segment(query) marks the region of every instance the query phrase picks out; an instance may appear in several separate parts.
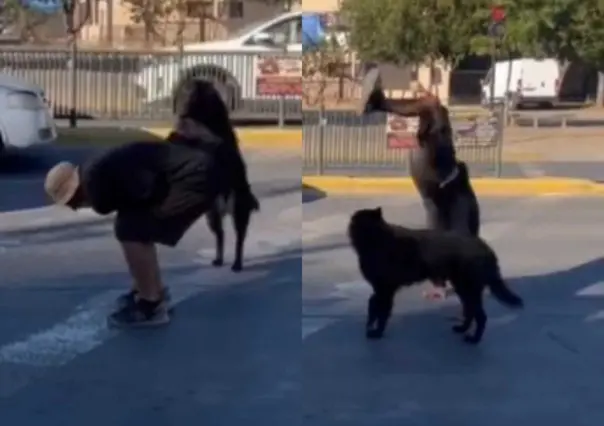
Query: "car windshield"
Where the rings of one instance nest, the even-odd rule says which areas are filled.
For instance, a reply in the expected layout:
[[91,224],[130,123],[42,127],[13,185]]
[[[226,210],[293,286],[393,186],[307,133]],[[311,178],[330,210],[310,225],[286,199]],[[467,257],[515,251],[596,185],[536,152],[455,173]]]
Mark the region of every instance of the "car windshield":
[[254,21],[245,25],[237,30],[229,34],[229,39],[233,39],[241,37],[251,32],[256,28],[261,26],[269,21],[265,18],[266,19],[258,20]]

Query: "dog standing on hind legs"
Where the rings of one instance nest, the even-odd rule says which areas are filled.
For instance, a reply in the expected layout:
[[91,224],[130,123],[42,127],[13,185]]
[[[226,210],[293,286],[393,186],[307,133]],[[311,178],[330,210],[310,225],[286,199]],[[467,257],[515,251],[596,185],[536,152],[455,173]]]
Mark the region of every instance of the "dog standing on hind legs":
[[235,259],[231,269],[236,272],[241,271],[243,266],[243,251],[252,212],[260,210],[259,201],[253,193],[247,175],[247,166],[240,150],[237,136],[229,116],[227,105],[211,81],[200,79],[192,79],[183,84],[176,95],[174,108],[177,116],[177,128],[188,138],[172,141],[176,143],[185,144],[215,153],[221,171],[216,178],[221,184],[215,200],[206,215],[207,222],[216,239],[216,256],[212,264],[218,267],[224,264],[224,237],[223,218],[228,213],[232,215],[236,237]]
[[237,195],[234,190],[230,192],[232,193],[220,195],[207,215],[207,222],[209,227],[216,239],[216,253],[215,258],[212,263],[213,266],[220,267],[224,265],[224,228],[223,224],[224,216],[230,214],[232,218],[236,241],[235,242],[235,258],[230,270],[235,272],[239,272],[243,269],[244,247],[248,229],[252,213],[259,210],[259,203],[255,196],[249,197],[242,197]]

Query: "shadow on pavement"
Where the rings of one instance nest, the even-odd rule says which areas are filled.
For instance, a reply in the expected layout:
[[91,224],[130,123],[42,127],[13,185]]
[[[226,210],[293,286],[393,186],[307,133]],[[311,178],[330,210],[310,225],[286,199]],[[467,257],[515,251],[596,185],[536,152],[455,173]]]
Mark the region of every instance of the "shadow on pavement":
[[302,187],[302,203],[309,203],[323,199],[327,197],[327,195],[325,192],[313,187],[303,184]]
[[437,305],[420,313],[396,315],[389,326],[387,336],[381,341],[365,341],[363,334],[363,317],[347,318],[305,340],[305,416],[313,426],[358,426],[370,424],[394,424],[403,420],[415,426],[452,425],[476,426],[485,425],[536,424],[537,419],[556,426],[569,424],[596,425],[604,423],[604,414],[597,400],[603,391],[601,357],[604,350],[604,328],[601,321],[587,319],[603,309],[604,294],[580,298],[576,292],[604,279],[604,259],[598,258],[567,270],[509,279],[509,285],[525,299],[526,307],[523,311],[513,311],[501,306],[489,297],[486,308],[489,318],[484,341],[477,347],[467,345],[449,330],[450,324],[444,317],[460,314],[457,300],[447,306]]

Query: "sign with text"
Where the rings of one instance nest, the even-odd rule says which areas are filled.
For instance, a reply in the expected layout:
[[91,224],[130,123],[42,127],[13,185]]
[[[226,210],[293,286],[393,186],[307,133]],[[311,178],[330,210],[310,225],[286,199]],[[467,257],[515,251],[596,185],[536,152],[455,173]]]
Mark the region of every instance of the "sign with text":
[[272,56],[270,57],[258,57],[256,61],[256,94],[259,96],[302,96],[303,91],[302,76],[302,58]]
[[419,126],[418,118],[403,117],[398,115],[388,114],[387,117],[386,127],[387,147],[389,149],[412,149],[418,146],[416,134]]

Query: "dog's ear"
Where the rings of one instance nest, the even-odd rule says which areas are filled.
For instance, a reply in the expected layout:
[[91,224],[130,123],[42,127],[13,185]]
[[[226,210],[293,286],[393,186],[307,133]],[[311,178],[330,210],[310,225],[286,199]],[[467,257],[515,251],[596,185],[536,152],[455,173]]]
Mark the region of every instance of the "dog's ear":
[[382,219],[383,219],[383,215],[382,208],[381,206],[376,208],[375,207],[374,211],[377,218]]

